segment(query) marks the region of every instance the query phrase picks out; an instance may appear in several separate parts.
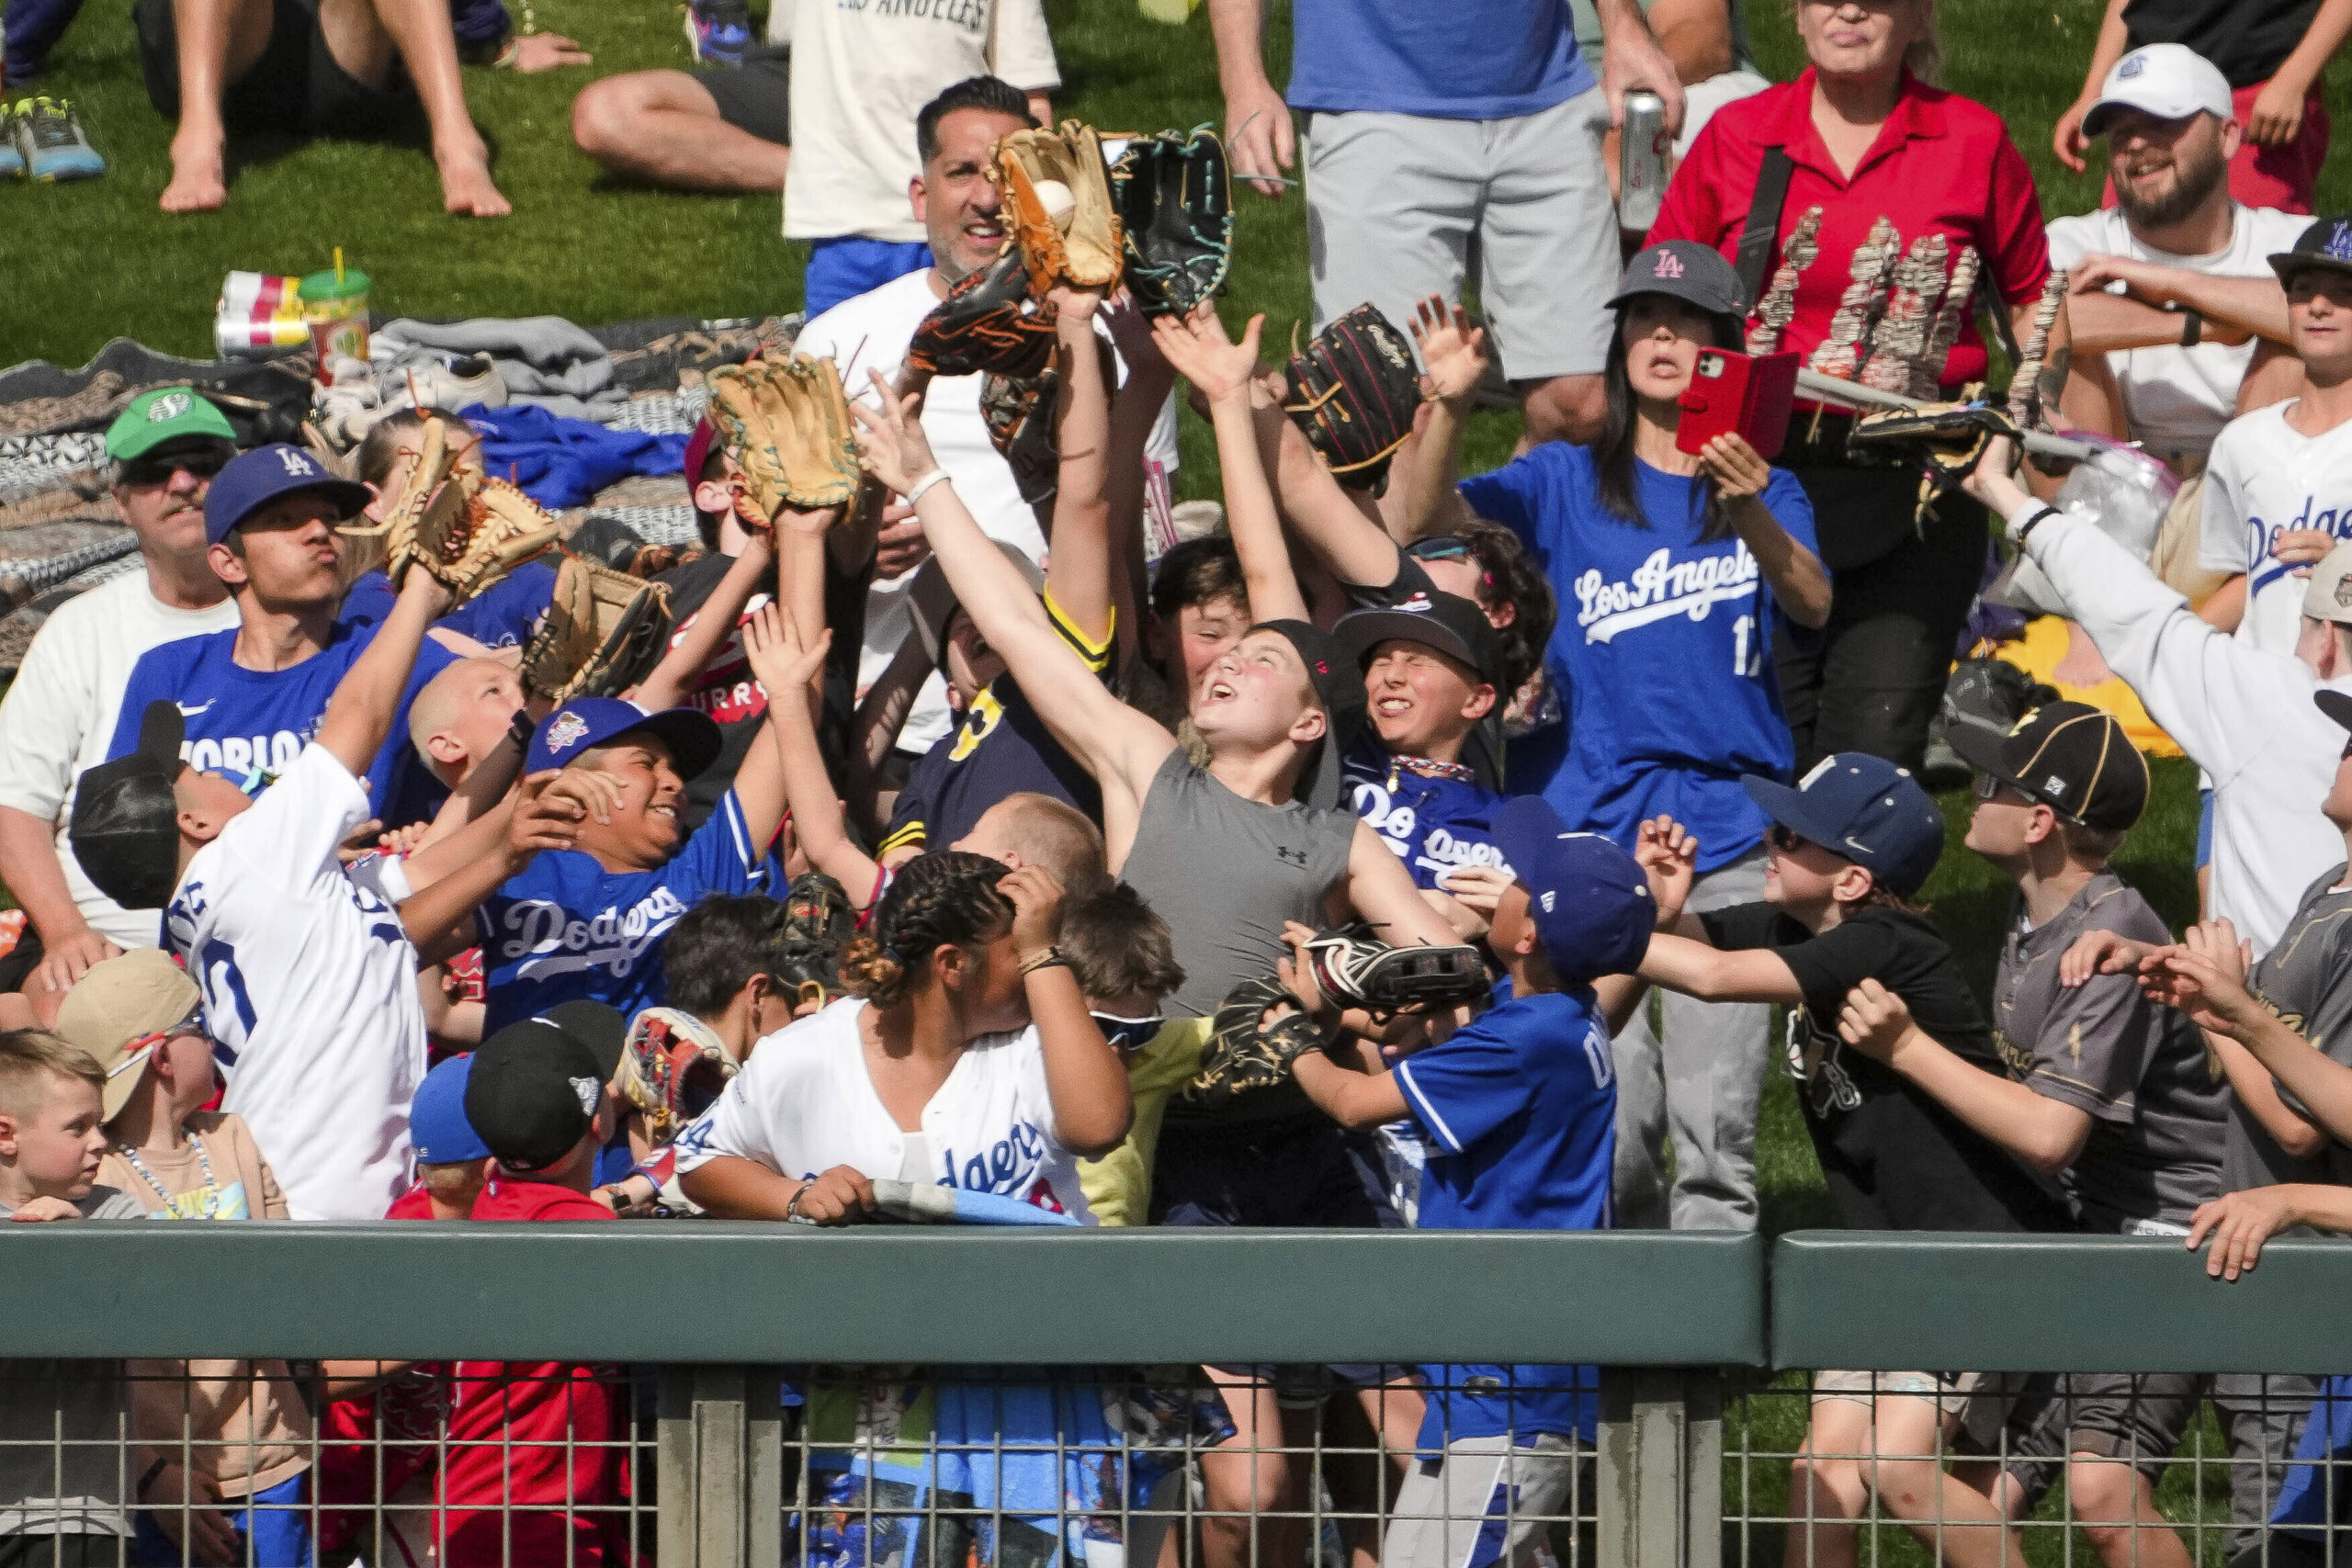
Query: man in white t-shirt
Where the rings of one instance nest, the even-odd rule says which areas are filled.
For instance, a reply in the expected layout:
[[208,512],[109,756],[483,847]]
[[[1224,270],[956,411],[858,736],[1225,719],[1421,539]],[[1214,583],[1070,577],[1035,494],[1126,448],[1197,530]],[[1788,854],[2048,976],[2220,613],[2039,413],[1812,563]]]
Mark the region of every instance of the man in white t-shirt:
[[430,621],[448,608],[448,592],[424,571],[411,571],[379,631],[337,686],[312,740],[256,799],[223,774],[200,773],[181,757],[185,724],[175,703],[158,700],[145,705],[135,751],[88,769],[77,784],[69,842],[83,869],[101,890],[129,907],[164,906],[166,945],[201,986],[203,1022],[227,1080],[222,1109],[243,1118],[271,1165],[296,1220],[377,1219],[413,1179],[408,1109],[426,1067],[425,1027],[415,979],[418,959],[395,908],[344,875],[336,848],[371,812],[362,777],[390,733]]
[[208,562],[203,502],[213,476],[234,455],[233,430],[218,408],[187,388],[166,388],[140,394],[107,430],[107,447],[117,506],[139,543],[142,567],[71,599],[51,615],[33,639],[0,711],[0,875],[38,934],[42,957],[23,984],[27,994],[50,1005],[94,962],[158,942],[159,910],[122,908],[93,886],[63,847],[68,802],[82,770],[105,760],[124,687],[140,655],[157,645],[237,626],[237,610]]
[[[2302,363],[2306,386],[2295,399],[2232,420],[2213,444],[2202,501],[2199,562],[2212,570],[2235,573],[2233,583],[2243,607],[2235,626],[2240,640],[2270,652],[2291,653],[2301,631],[2304,589],[2311,567],[2338,542],[2352,538],[2352,219],[2323,218],[2311,223],[2292,248],[2269,259],[2287,294],[2291,344]],[[2205,618],[2226,626],[2209,607]]]
[[[794,345],[799,354],[832,358],[851,395],[874,401],[869,370],[895,381],[916,327],[962,278],[991,263],[1012,239],[1001,214],[998,191],[987,176],[989,150],[999,138],[1030,124],[1021,91],[1003,80],[978,76],[955,85],[925,106],[916,119],[922,167],[906,187],[914,220],[928,235],[932,264],[845,301],[808,321]],[[979,408],[981,376],[930,380],[921,418],[933,450],[986,533],[1041,562],[1046,542],[1035,509],[1023,499],[1012,469],[990,439]],[[911,629],[904,601],[917,559],[901,576],[875,583],[868,599],[858,683],[861,690],[879,677]],[[949,720],[944,684],[935,673],[929,678],[899,733],[899,749],[919,756],[945,733]],[[1147,447],[1153,505],[1164,513],[1168,480],[1177,466],[1172,402],[1163,410]],[[910,508],[895,503],[883,513],[883,543],[893,546],[921,536]]]
[[2186,474],[2193,473],[2222,426],[2237,411],[2292,395],[2300,377],[2286,346],[2284,299],[2264,258],[2290,247],[2311,220],[2305,216],[2241,206],[2228,193],[2228,164],[2242,138],[2226,80],[2218,69],[2182,45],[2145,45],[2120,60],[2084,123],[2086,132],[2104,135],[2118,206],[2053,220],[2047,226],[2052,265],[2073,273],[2069,316],[2075,356],[2064,405],[2073,423],[2140,443]]

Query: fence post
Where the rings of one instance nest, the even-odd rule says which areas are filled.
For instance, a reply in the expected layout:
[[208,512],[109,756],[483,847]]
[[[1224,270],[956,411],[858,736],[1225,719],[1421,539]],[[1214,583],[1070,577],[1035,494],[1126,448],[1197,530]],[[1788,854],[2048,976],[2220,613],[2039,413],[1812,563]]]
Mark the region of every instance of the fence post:
[[1597,1491],[1599,1568],[1721,1568],[1722,1391],[1720,1374],[1714,1369],[1604,1368],[1601,1374]]
[[753,1365],[664,1366],[660,1374],[657,1412],[657,1541],[664,1568],[763,1568],[781,1561],[783,1439],[778,1372]]

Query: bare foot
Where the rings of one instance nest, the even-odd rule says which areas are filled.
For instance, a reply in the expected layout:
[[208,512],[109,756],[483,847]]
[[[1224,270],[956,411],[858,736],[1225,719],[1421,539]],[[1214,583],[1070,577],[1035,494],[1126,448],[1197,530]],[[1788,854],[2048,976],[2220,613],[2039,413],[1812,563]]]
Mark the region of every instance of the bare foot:
[[446,209],[453,213],[486,218],[508,216],[513,206],[494,186],[488,166],[487,149],[477,136],[468,144],[435,151],[435,158],[444,189]]
[[220,136],[182,136],[174,139],[170,151],[174,168],[173,178],[158,200],[162,209],[171,213],[218,209],[225,204],[226,196],[222,143]]

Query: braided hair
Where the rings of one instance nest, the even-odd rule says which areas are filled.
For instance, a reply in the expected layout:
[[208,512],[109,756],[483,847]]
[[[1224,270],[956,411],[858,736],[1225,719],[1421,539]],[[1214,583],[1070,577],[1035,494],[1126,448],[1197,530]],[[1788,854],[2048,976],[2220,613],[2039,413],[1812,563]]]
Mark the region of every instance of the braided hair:
[[992,940],[1009,928],[1014,907],[996,886],[1009,872],[1003,863],[975,853],[948,851],[926,853],[904,864],[891,883],[865,931],[849,941],[840,961],[841,975],[853,991],[882,1008],[902,1002],[927,973],[933,953],[940,945],[970,946]]

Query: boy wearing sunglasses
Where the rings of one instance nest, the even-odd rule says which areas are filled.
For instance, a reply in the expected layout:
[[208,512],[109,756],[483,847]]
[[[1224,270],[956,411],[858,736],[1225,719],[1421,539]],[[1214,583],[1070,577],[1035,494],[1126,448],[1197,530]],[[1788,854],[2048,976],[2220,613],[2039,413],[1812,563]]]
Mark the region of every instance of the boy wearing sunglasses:
[[[1928,1092],[1859,1049],[1841,1027],[1859,987],[1899,999],[1920,1028],[1975,1072],[2003,1074],[1994,1035],[1940,934],[1909,902],[1941,856],[1944,819],[1908,772],[1864,752],[1827,756],[1792,787],[1751,773],[1741,783],[1770,820],[1763,901],[1680,917],[1650,941],[1640,977],[1701,999],[1788,1005],[1787,1063],[1828,1190],[1845,1227],[1860,1230],[2014,1232],[2070,1229],[2067,1211],[2052,1190]],[[1870,1492],[1949,1562],[1977,1567],[2020,1560],[2020,1547],[1991,1499],[1940,1473],[1935,1459],[1878,1459],[1877,1455],[1928,1456],[1965,1421],[1973,1436],[1996,1436],[2007,1408],[1976,1374],[1920,1371],[1818,1373],[1805,1460],[1792,1481],[1791,1510],[1815,1535],[1814,1551],[1829,1555],[1833,1532],[1849,1540]],[[1643,844],[1682,840],[1680,826],[1663,817],[1641,825]]]
[[234,453],[232,427],[217,407],[185,387],[153,389],[132,400],[106,434],[113,500],[138,543],[142,568],[67,600],[42,624],[0,709],[0,877],[28,914],[37,941],[23,942],[0,988],[24,987],[39,1006],[54,1007],[56,998],[93,964],[156,941],[157,912],[122,909],[92,885],[62,846],[68,803],[80,773],[108,756],[123,693],[140,656],[163,644],[236,626],[237,610],[207,560],[202,506],[213,479]]

